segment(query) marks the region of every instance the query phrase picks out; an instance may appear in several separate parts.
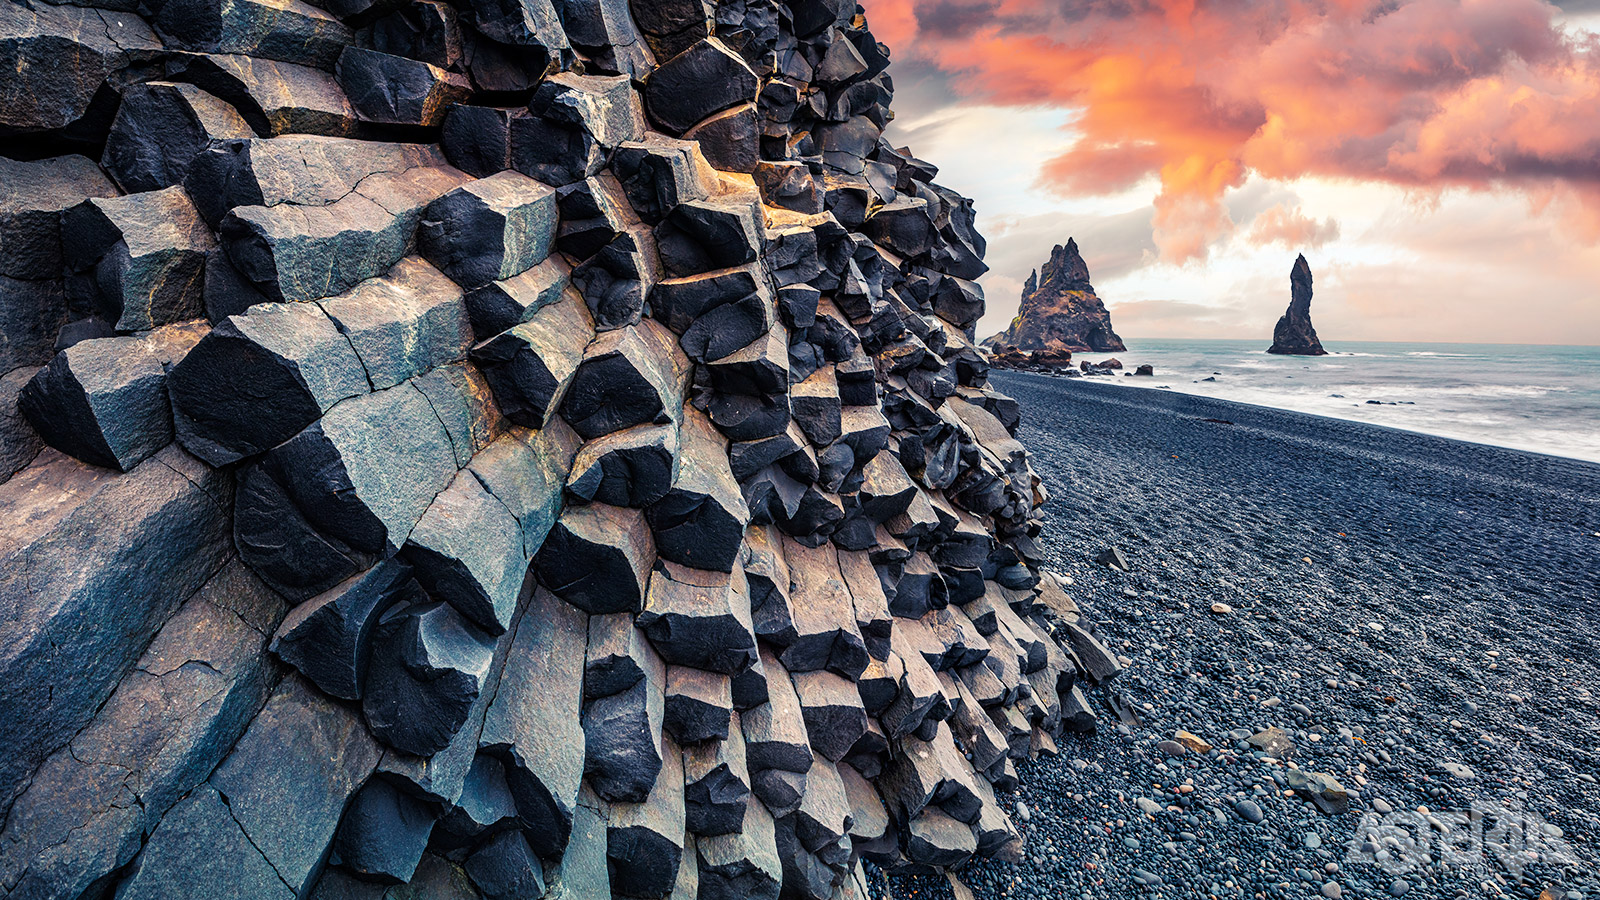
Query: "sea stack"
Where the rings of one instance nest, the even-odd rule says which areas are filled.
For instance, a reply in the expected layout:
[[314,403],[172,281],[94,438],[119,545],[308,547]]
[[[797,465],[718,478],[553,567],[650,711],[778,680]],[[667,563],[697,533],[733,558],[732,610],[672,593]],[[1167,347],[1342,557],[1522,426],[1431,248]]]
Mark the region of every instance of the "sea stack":
[[1040,350],[1057,347],[1076,352],[1091,351],[1100,352],[1125,351],[1126,347],[1113,329],[1108,312],[1092,286],[1089,271],[1074,240],[1070,237],[1066,244],[1056,246],[1041,271],[1030,274],[1023,290],[1019,312],[1007,330],[988,340],[994,348],[1014,347],[1024,350]]
[[1314,356],[1327,355],[1319,340],[1310,318],[1310,305],[1313,293],[1313,277],[1308,263],[1302,253],[1297,259],[1291,271],[1291,302],[1285,313],[1279,320],[1274,331],[1274,341],[1268,352],[1273,354]]

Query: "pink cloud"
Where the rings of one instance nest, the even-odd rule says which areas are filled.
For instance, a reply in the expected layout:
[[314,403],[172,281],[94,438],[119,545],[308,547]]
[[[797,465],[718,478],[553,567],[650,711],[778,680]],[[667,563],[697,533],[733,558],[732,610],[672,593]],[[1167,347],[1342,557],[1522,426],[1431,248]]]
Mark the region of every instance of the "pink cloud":
[[[1563,31],[1555,21],[1556,7],[1542,0],[1256,0],[1200,4],[1190,0],[1086,0],[1065,4],[1043,0],[863,0],[872,22],[897,52],[939,66],[969,97],[1003,105],[1064,107],[1076,110],[1075,135],[1039,173],[1043,186],[1068,194],[1119,191],[1151,175],[1161,182],[1153,228],[1163,258],[1178,262],[1205,257],[1207,247],[1236,228],[1221,203],[1223,194],[1255,174],[1280,179],[1323,175],[1389,183],[1425,192],[1451,188],[1522,191],[1537,203],[1554,204],[1596,238],[1600,231],[1600,49]],[[1284,211],[1281,221],[1259,223],[1264,233],[1318,235]]]
[[1258,247],[1278,242],[1295,251],[1317,248],[1339,237],[1338,223],[1331,218],[1319,221],[1304,214],[1298,206],[1294,207],[1281,203],[1262,211],[1254,220],[1246,239]]

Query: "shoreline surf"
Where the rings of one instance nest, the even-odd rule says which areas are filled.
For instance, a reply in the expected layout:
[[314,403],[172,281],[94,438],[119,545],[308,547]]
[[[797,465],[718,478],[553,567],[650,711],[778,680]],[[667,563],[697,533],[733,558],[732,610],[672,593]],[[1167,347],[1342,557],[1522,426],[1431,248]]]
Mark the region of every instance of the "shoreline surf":
[[1326,357],[1272,356],[1257,341],[1128,339],[1128,351],[1115,354],[1077,354],[1077,359],[1096,362],[1115,355],[1130,373],[1139,364],[1153,364],[1156,376],[1097,379],[1109,383],[1290,411],[1527,452],[1600,463],[1600,383],[1600,348],[1576,346],[1503,345],[1395,342],[1350,342],[1332,345]]

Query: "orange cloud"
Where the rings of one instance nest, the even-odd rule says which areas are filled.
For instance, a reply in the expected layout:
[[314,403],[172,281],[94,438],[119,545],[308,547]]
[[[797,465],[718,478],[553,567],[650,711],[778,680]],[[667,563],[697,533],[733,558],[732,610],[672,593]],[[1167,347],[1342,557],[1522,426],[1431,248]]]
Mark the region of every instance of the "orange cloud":
[[[1204,257],[1208,246],[1235,229],[1220,200],[1253,174],[1282,179],[1327,175],[1393,183],[1426,192],[1450,188],[1521,190],[1534,200],[1577,211],[1574,221],[1600,233],[1600,47],[1563,31],[1546,0],[1067,0],[863,0],[870,19],[898,56],[937,66],[970,98],[1000,105],[1061,107],[1075,110],[1074,137],[1039,173],[1043,186],[1064,193],[1115,192],[1153,176],[1161,184],[1153,223],[1162,256],[1175,262]],[[1262,233],[1289,235],[1315,221],[1286,211]]]

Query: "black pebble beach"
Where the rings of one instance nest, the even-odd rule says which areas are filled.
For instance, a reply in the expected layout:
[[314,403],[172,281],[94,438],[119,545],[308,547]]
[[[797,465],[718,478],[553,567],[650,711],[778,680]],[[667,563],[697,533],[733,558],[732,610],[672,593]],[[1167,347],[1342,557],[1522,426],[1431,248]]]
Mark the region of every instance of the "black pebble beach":
[[[1454,897],[1600,898],[1600,478],[1594,464],[1206,398],[1025,373],[995,372],[992,381],[1022,404],[1024,439],[1051,495],[1043,541],[1049,563],[1128,669],[1095,699],[1100,728],[1023,767],[1018,820],[1028,839],[1025,864],[974,863],[959,874],[977,898],[1222,897]],[[1294,792],[1296,769],[1330,775],[1349,792],[1349,811],[1327,814]],[[1285,761],[1266,757],[1242,739],[1275,725],[1295,745]],[[897,879],[894,896],[948,896],[944,880]],[[1382,839],[1404,822],[1420,822],[1426,835],[1403,848]],[[1171,756],[1180,729],[1215,747]],[[1095,561],[1113,546],[1129,561],[1126,573]]]

